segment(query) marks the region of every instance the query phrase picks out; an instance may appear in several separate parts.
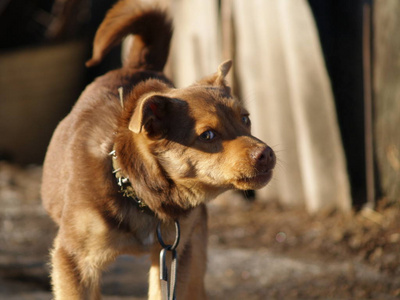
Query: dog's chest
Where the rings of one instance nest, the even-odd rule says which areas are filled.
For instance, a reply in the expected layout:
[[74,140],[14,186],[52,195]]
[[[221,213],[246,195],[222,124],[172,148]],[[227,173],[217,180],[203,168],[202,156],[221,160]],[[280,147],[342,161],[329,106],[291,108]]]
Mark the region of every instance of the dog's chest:
[[144,222],[141,220],[136,220],[138,223],[132,222],[130,232],[126,233],[120,234],[118,239],[119,243],[118,244],[123,248],[125,252],[136,254],[141,254],[149,251],[156,241],[156,236],[155,238],[156,231],[156,227],[154,223],[150,221],[151,222]]
[[153,245],[155,241],[155,236],[154,232],[142,231],[144,232],[139,232],[137,239],[140,245],[145,249],[146,249]]

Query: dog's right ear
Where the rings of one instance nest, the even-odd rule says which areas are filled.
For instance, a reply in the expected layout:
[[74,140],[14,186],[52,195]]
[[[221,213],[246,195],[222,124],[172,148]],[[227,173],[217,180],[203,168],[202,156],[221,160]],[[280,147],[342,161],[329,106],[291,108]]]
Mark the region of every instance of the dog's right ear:
[[131,118],[129,125],[129,129],[133,132],[138,134],[145,131],[147,135],[153,138],[159,138],[165,135],[167,130],[168,115],[170,110],[170,106],[173,105],[174,99],[159,95],[150,95],[140,100]]

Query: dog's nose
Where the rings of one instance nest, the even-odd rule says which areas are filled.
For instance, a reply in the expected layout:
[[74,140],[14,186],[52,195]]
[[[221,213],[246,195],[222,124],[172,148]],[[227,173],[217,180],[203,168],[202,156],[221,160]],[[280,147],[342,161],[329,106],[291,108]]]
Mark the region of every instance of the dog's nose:
[[257,166],[260,167],[265,168],[269,170],[273,168],[274,168],[276,159],[274,151],[268,146],[267,146],[260,148],[256,148],[251,155],[254,159],[256,163]]

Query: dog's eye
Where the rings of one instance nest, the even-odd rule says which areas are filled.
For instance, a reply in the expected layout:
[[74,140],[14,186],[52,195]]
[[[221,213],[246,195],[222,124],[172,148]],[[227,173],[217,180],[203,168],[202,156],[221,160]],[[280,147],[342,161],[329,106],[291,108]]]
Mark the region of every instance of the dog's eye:
[[216,135],[212,130],[208,130],[204,132],[199,136],[199,138],[204,141],[210,141],[214,139]]
[[246,115],[242,116],[242,120],[241,118],[243,124],[246,126],[250,126],[251,122],[249,117]]

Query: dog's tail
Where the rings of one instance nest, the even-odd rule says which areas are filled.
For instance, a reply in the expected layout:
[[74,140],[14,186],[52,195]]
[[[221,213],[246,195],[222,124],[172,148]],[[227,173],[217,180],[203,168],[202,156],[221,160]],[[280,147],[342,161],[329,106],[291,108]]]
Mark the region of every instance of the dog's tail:
[[129,0],[120,0],[109,11],[97,31],[94,41],[92,58],[86,62],[86,67],[97,65],[112,48],[121,43],[122,39],[129,34],[135,35],[134,41],[126,60],[123,65],[134,68],[140,68],[157,71],[162,71],[168,58],[170,42],[172,35],[172,22],[168,14],[162,8],[141,4],[145,1]]

